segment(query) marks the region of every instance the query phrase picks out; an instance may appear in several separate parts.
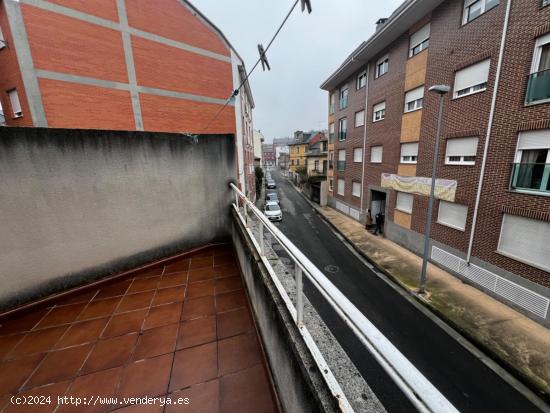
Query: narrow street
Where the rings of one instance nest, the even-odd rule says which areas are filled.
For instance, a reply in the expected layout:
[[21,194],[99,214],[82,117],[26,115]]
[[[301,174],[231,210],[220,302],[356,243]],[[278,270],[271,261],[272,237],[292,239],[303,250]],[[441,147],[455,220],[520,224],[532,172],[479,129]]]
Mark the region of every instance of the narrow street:
[[[349,250],[284,177],[277,171],[271,171],[276,182],[283,213],[283,222],[276,224],[313,263],[328,276],[331,280],[378,329],[462,412],[536,412],[540,410],[475,357],[380,278]],[[306,282],[305,291],[310,300],[385,407],[389,412],[415,411],[412,407],[382,370],[319,294]]]

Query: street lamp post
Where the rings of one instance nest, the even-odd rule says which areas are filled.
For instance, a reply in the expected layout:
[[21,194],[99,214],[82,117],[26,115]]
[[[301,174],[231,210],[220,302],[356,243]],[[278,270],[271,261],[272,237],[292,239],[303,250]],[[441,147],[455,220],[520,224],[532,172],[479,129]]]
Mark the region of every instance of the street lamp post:
[[422,294],[425,292],[426,276],[429,253],[431,226],[436,179],[437,162],[438,158],[440,137],[443,110],[444,96],[449,92],[450,87],[446,85],[435,85],[429,88],[429,91],[439,95],[439,108],[437,124],[436,137],[433,160],[432,164],[431,185],[425,229],[424,249],[422,266],[420,278],[420,283],[418,293]]

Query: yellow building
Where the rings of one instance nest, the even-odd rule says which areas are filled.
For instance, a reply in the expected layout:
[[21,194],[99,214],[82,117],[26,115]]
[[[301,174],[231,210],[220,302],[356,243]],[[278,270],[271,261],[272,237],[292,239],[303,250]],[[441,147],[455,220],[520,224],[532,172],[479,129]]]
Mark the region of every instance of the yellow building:
[[305,133],[301,131],[297,131],[294,135],[294,141],[288,145],[289,147],[290,163],[289,168],[291,172],[296,172],[296,169],[300,166],[306,166],[306,152],[308,151],[309,141],[313,135],[310,133]]

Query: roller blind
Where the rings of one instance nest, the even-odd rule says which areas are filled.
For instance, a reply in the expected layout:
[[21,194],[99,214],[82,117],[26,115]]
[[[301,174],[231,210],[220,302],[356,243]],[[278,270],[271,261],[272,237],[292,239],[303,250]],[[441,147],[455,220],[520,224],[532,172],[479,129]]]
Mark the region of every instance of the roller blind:
[[414,142],[416,143],[409,143],[401,144],[401,156],[417,156],[418,152],[418,142]]
[[386,101],[379,103],[373,106],[373,112],[376,112],[385,109],[386,105]]
[[406,193],[402,192],[397,192],[396,207],[399,210],[408,213],[412,213],[414,196],[411,194]]
[[424,86],[421,86],[421,87],[414,89],[410,91],[405,94],[405,102],[407,103],[423,98],[424,94]]
[[477,137],[468,137],[466,138],[458,138],[448,139],[447,141],[446,156],[476,156],[477,153],[478,139]]
[[346,154],[345,150],[339,150],[338,155],[338,160],[341,161],[345,161],[346,159]]
[[362,162],[362,158],[363,150],[362,148],[355,148],[353,154],[353,161],[356,162]]
[[467,215],[468,207],[465,205],[458,204],[445,201],[440,201],[437,222],[453,228],[461,230],[465,230]]
[[430,23],[428,23],[416,32],[410,37],[410,46],[411,48],[418,45],[430,37]]
[[352,185],[352,195],[358,197],[360,196],[361,188],[361,186],[359,182],[353,182]]
[[21,113],[21,108],[19,99],[17,91],[14,89],[8,92],[8,93],[11,105],[12,111],[14,115],[17,115]]
[[365,115],[364,109],[360,111],[355,113],[355,127],[362,126],[364,125],[364,121]]
[[345,191],[345,183],[344,179],[338,179],[337,184],[337,191],[339,195],[344,195]]
[[488,77],[490,65],[490,58],[481,62],[474,64],[456,72],[455,76],[454,89],[455,93],[460,90],[464,89],[480,84],[484,83],[488,81]]
[[550,129],[542,129],[544,130],[539,130],[523,132],[519,133],[518,150],[543,149],[550,149]]
[[550,244],[550,223],[513,215],[504,214],[503,219],[500,238],[498,247],[498,251],[527,263],[532,264],[550,271],[550,255],[547,248]]
[[376,163],[380,163],[382,162],[383,148],[382,146],[376,146],[371,148],[371,162]]

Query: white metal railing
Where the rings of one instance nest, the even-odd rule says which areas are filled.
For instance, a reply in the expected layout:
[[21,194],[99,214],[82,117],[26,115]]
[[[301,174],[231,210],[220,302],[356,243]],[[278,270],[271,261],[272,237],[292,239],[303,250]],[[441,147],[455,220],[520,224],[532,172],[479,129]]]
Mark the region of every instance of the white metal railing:
[[[340,387],[303,323],[303,288],[302,275],[304,274],[358,338],[414,406],[421,412],[441,412],[450,413],[459,411],[438,390],[348,299],[286,236],[271,223],[268,218],[231,182],[230,186],[235,194],[235,202],[233,206],[245,227],[271,276],[278,290],[285,302],[320,369],[325,373],[325,379],[334,395],[340,402],[341,411],[353,411]],[[264,233],[266,228],[287,253],[295,265],[296,297],[296,308],[291,301],[265,255]],[[258,219],[259,229],[259,242],[255,237],[248,224],[249,211]],[[242,214],[239,205],[243,207]]]

